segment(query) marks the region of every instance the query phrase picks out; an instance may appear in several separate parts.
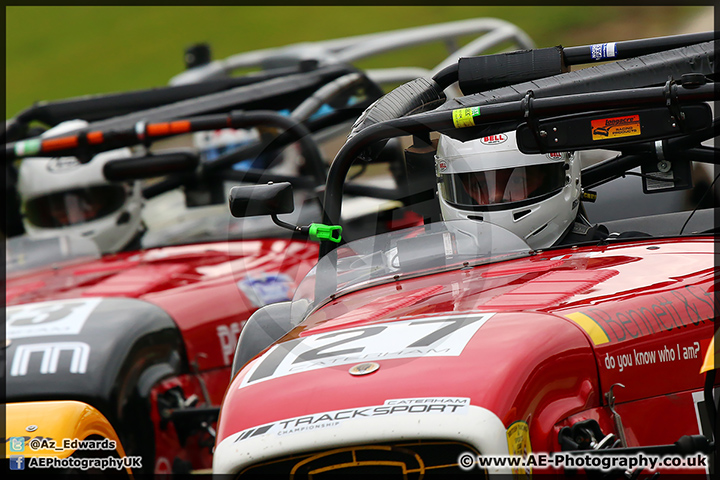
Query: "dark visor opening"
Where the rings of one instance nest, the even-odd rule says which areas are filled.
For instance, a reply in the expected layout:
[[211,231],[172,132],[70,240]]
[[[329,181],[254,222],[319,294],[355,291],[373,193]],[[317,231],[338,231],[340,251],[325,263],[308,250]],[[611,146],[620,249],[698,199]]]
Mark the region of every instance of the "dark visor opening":
[[447,174],[440,175],[440,191],[446,201],[451,204],[461,207],[471,208],[504,204],[509,205],[535,198],[542,197],[561,190],[565,183],[565,175],[564,162],[550,164],[534,165],[494,170],[490,171]]
[[25,204],[25,216],[30,223],[42,228],[55,228],[76,225],[107,216],[121,208],[125,201],[126,195],[125,190],[122,186],[114,185],[105,185],[77,189],[63,192],[58,192],[28,200]]

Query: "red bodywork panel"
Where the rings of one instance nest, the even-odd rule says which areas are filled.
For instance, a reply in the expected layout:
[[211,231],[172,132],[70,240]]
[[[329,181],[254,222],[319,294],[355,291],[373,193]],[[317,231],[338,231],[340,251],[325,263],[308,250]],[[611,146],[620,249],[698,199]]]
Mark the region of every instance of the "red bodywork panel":
[[110,255],[86,263],[66,265],[56,269],[47,268],[7,279],[6,292],[6,304],[11,305],[67,298],[120,296],[140,299],[158,305],[174,319],[184,338],[189,362],[197,361],[199,371],[230,366],[240,328],[256,308],[237,285],[245,276],[265,273],[282,273],[291,278],[295,287],[317,260],[318,244],[281,239],[252,240],[167,247]]
[[[302,324],[283,338],[283,342],[296,342],[313,335],[329,335],[347,328],[370,327],[469,312],[493,314],[473,335],[458,356],[420,356],[412,358],[338,360],[338,364],[292,373],[282,372],[252,384],[253,370],[264,364],[265,356],[256,357],[233,381],[224,400],[217,441],[254,426],[315,413],[381,404],[387,398],[448,397],[469,397],[472,404],[493,411],[507,427],[519,419],[529,424],[533,451],[558,451],[557,429],[570,418],[599,418],[604,432],[614,429],[603,395],[615,382],[626,385],[615,389],[617,409],[624,419],[630,445],[672,443],[682,435],[700,432],[687,424],[694,416],[690,391],[701,391],[705,378],[698,372],[713,331],[713,295],[718,273],[713,264],[714,241],[710,238],[683,240],[657,240],[550,251],[498,264],[461,269],[397,281],[341,295],[313,312]],[[372,360],[381,365],[377,373],[359,378],[348,374],[350,366]],[[668,401],[681,406],[674,420],[663,413]],[[656,415],[662,422],[647,421]]]
[[[154,473],[170,473],[175,461],[184,461],[194,469],[210,468],[212,439],[202,432],[189,436],[182,445],[172,423],[160,421],[157,397],[174,387],[182,388],[183,398],[198,397],[200,406],[220,405],[230,379],[230,368],[238,337],[246,321],[258,307],[239,289],[238,283],[248,276],[256,278],[265,274],[283,274],[289,278],[288,293],[290,298],[300,281],[317,261],[318,247],[316,243],[279,239],[267,239],[167,247],[104,256],[100,259],[33,271],[7,279],[6,298],[7,305],[80,297],[110,297],[117,296],[137,298],[159,306],[172,317],[181,332],[192,371],[199,372],[166,379],[153,387],[151,394],[151,415],[154,427],[155,447]],[[205,399],[201,381],[209,398]]]

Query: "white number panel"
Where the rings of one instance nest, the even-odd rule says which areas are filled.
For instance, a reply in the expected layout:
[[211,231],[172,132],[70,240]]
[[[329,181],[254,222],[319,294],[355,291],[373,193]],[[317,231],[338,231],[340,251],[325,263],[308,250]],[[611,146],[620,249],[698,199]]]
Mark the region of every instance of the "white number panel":
[[371,325],[322,334],[313,335],[284,342],[273,347],[255,363],[251,370],[244,378],[239,388],[262,381],[316,369],[369,361],[430,356],[459,356],[467,344],[480,327],[494,314],[492,312],[482,314],[459,314],[394,322],[378,325]]
[[101,298],[63,300],[44,302],[8,307],[6,309],[6,334],[8,339],[45,336],[66,335],[77,335],[92,312],[102,300]]

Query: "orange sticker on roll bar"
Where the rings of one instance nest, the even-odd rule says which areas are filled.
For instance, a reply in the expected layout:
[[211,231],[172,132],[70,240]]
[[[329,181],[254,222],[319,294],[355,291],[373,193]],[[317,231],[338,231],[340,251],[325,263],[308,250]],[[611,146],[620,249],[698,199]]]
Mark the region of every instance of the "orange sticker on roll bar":
[[101,131],[95,131],[93,132],[89,132],[87,135],[87,139],[88,143],[93,144],[99,144],[103,142],[104,140],[103,132]]
[[147,135],[152,136],[159,136],[175,134],[186,133],[191,131],[191,125],[189,121],[176,121],[174,122],[167,122],[151,124],[147,124],[146,131]]
[[593,141],[640,135],[641,129],[639,115],[631,115],[629,116],[608,118],[591,120],[592,136]]

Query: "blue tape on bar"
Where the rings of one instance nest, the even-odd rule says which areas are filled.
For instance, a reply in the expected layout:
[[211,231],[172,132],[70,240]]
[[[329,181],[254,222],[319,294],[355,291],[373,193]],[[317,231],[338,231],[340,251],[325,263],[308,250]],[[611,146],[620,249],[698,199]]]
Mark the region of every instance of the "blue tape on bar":
[[591,56],[593,60],[599,60],[611,58],[615,57],[617,54],[616,42],[610,42],[612,43],[596,44],[591,46]]

